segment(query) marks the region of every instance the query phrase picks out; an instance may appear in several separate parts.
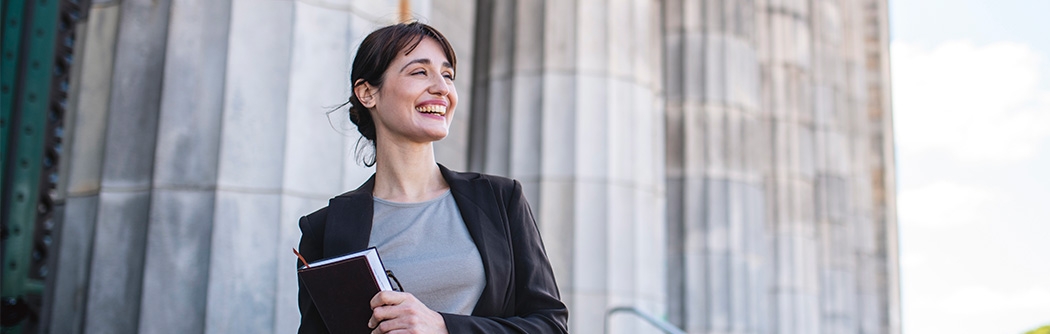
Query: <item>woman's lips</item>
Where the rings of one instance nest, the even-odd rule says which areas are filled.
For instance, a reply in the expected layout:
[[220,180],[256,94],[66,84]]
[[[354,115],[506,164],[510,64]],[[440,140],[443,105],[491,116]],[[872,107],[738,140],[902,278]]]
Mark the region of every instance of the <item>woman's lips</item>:
[[434,104],[428,104],[426,105],[422,105],[415,108],[418,112],[430,114],[434,114],[444,116],[448,107],[444,105]]

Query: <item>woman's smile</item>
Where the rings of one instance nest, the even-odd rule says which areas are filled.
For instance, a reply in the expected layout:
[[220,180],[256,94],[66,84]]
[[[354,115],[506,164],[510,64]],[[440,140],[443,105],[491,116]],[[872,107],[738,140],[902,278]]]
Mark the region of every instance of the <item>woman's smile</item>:
[[438,115],[443,117],[447,110],[448,103],[443,100],[431,100],[420,104],[415,107],[415,110],[421,113],[433,115]]

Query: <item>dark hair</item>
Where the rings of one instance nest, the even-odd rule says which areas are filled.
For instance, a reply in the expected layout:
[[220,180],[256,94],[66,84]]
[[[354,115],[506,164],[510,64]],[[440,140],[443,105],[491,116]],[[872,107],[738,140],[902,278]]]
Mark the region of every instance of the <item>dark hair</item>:
[[[376,131],[375,124],[369,110],[362,105],[353,89],[362,80],[377,88],[381,87],[383,80],[383,75],[391,63],[401,51],[406,55],[413,51],[424,38],[429,37],[437,41],[451,64],[454,72],[457,64],[455,53],[451,45],[441,33],[429,25],[418,22],[410,22],[391,25],[376,30],[369,34],[361,43],[353,61],[350,76],[352,86],[350,99],[341,106],[350,105],[349,118],[357,127],[362,136],[370,142],[374,153],[376,137]],[[375,163],[375,153],[369,159],[363,158],[365,166],[372,167]]]

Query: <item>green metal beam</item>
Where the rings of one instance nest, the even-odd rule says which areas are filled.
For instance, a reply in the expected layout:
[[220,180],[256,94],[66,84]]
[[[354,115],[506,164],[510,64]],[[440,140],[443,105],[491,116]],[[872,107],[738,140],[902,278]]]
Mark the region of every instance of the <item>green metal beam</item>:
[[15,82],[17,77],[18,59],[20,52],[19,44],[21,40],[24,8],[24,0],[8,0],[1,6],[3,10],[2,25],[2,35],[0,35],[0,57],[2,61],[0,67],[0,142],[0,166],[7,166],[7,156],[8,146],[11,141],[9,133],[14,98]]
[[[4,88],[8,83],[6,75],[21,69],[21,75],[15,74],[10,91],[12,99],[5,98],[4,109],[11,100],[9,119],[5,119],[6,130],[3,155],[13,158],[3,163],[7,180],[2,186],[7,193],[5,215],[8,231],[4,246],[2,283],[0,281],[0,298],[19,298],[41,284],[28,279],[30,267],[35,223],[40,193],[39,187],[47,117],[49,110],[51,86],[55,61],[56,33],[58,27],[60,0],[4,1],[11,5],[4,10],[5,20],[3,50],[6,61],[9,42],[16,47],[11,51],[21,51],[25,59],[19,59],[19,53],[12,52],[15,65],[4,62]],[[12,25],[8,18],[14,16],[23,17],[26,12],[32,13],[21,25],[25,30],[11,37],[19,41],[9,41],[8,31],[19,23]],[[4,328],[5,332],[18,333],[25,321],[15,326]],[[27,11],[14,11],[12,7],[28,4]],[[8,71],[9,64],[15,71]],[[17,50],[20,45],[26,50]]]

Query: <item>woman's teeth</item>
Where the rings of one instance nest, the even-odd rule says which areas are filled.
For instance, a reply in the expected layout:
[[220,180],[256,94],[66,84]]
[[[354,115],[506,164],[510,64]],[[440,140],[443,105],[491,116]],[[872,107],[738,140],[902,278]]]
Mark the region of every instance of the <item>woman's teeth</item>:
[[428,105],[424,106],[416,107],[416,110],[423,113],[429,113],[441,115],[445,115],[446,111],[446,107],[439,105]]

